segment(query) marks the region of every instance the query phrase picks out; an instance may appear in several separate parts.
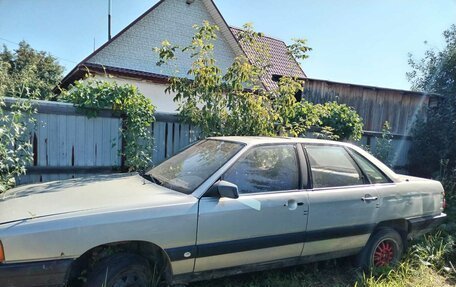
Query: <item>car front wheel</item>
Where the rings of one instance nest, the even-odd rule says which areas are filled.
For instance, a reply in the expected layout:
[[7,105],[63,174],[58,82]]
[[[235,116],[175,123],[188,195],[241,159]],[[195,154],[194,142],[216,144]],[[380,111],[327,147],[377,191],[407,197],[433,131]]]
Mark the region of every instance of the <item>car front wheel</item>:
[[393,266],[398,263],[404,251],[404,244],[401,235],[396,230],[389,228],[382,228],[377,231],[369,240],[367,244],[358,256],[357,260],[359,266],[366,270],[373,268],[379,268]]
[[114,287],[149,287],[153,281],[150,265],[146,259],[136,254],[124,253],[110,255],[109,257],[98,262],[94,268],[90,273],[84,286],[87,287],[95,286]]

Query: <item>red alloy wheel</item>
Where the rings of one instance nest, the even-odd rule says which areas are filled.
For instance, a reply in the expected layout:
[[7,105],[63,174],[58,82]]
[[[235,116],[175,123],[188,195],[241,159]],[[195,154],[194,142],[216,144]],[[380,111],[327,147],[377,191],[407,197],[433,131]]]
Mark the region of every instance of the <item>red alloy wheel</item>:
[[383,267],[387,266],[393,261],[395,253],[395,250],[394,243],[388,240],[387,240],[380,242],[375,250],[374,255],[374,266],[377,267]]

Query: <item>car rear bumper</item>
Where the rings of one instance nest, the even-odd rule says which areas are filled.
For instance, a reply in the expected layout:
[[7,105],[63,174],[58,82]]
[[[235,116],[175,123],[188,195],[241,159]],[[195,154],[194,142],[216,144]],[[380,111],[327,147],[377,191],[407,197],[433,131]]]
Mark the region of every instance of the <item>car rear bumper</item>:
[[415,238],[420,236],[432,230],[441,224],[445,221],[447,216],[444,212],[440,214],[435,216],[429,216],[410,219],[408,220],[409,224],[409,238]]
[[63,260],[42,261],[36,262],[22,263],[0,264],[0,286],[5,287],[28,287],[61,286],[65,285],[70,268],[73,261],[72,259],[61,259]]

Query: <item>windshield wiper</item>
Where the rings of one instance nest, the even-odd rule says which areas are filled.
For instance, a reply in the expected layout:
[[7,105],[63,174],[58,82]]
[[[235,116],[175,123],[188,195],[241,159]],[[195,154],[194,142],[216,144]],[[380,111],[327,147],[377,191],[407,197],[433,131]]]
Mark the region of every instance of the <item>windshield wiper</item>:
[[161,181],[149,174],[145,174],[141,175],[144,176],[142,177],[158,185],[162,186],[164,184]]

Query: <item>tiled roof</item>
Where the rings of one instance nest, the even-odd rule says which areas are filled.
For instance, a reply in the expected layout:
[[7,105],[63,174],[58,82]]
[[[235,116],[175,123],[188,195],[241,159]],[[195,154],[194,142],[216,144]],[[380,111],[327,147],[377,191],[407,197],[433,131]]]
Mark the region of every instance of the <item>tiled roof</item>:
[[[270,66],[267,70],[267,74],[261,79],[266,89],[272,89],[278,86],[272,79],[274,75],[283,76],[295,76],[299,78],[305,78],[306,75],[297,62],[288,52],[287,45],[283,41],[262,35],[258,40],[261,44],[265,44],[269,48],[270,58]],[[241,47],[249,60],[253,61],[259,57],[261,57],[256,50],[247,43],[242,41],[238,41]],[[237,39],[242,30],[237,28],[229,27]]]

